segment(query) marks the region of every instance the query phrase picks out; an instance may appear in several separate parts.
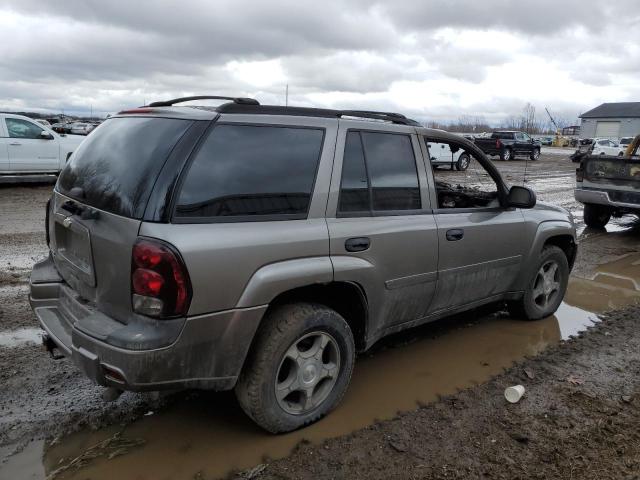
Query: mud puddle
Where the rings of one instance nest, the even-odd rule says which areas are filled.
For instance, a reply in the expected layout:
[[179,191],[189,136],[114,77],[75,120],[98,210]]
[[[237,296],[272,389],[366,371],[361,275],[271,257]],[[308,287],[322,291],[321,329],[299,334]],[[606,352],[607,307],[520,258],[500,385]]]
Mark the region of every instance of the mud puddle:
[[150,412],[140,420],[125,426],[115,426],[92,432],[81,432],[56,440],[47,446],[35,441],[0,468],[0,478],[23,478],[25,458],[41,458],[41,469],[31,466],[32,478],[89,479],[170,479],[215,478],[260,464],[266,458],[286,457],[301,440],[317,443],[370,425],[377,420],[392,418],[398,413],[487,380],[523,357],[536,355],[550,345],[577,334],[598,320],[598,313],[640,301],[640,254],[631,254],[597,268],[590,278],[572,278],[564,303],[554,316],[535,322],[524,322],[499,314],[488,315],[469,324],[459,318],[446,327],[446,321],[420,328],[410,341],[394,341],[357,361],[349,391],[341,405],[324,420],[304,430],[285,435],[275,436],[267,434],[254,425],[240,410],[232,393],[188,393],[175,403],[159,412]]

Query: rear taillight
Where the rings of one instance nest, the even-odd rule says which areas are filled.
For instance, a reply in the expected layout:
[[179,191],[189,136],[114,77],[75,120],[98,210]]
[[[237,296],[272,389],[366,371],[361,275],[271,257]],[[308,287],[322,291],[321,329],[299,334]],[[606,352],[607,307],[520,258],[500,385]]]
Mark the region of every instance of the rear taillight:
[[191,294],[190,282],[187,270],[179,254],[171,245],[154,239],[140,238],[135,243],[132,252],[131,286],[132,290],[132,304],[134,312],[149,316],[159,318],[165,318],[185,315],[188,311]]
[[499,138],[498,140],[497,138],[496,143],[496,148],[499,149],[502,147],[502,144]]
[[581,168],[577,168],[576,171],[576,181],[578,182],[582,182],[584,178],[584,172]]

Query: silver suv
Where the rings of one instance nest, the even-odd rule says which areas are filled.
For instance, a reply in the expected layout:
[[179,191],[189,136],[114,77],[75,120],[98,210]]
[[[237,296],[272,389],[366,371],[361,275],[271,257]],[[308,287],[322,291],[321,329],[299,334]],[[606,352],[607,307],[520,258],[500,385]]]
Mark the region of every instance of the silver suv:
[[[268,432],[286,432],[317,421],[339,403],[349,384],[356,352],[368,349],[383,336],[491,302],[506,303],[513,313],[524,319],[538,319],[554,313],[563,298],[576,252],[576,234],[571,216],[561,208],[536,203],[534,192],[519,186],[508,188],[491,162],[475,145],[461,137],[425,127],[397,113],[263,106],[253,99],[235,98],[217,107],[173,106],[191,98],[160,102],[119,113],[99,126],[74,153],[59,178],[46,212],[50,257],[33,267],[30,302],[46,334],[44,345],[69,357],[92,379],[102,385],[134,391],[183,388],[234,390],[244,411]],[[444,148],[456,155],[460,150],[471,159],[466,170],[432,169],[429,150]]]

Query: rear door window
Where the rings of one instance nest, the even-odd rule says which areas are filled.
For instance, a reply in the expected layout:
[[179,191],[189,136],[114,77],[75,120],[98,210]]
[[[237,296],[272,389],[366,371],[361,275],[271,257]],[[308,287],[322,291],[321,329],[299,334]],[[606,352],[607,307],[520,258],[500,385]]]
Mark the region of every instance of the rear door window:
[[152,117],[117,117],[106,121],[80,144],[61,173],[56,187],[58,191],[93,207],[123,216],[138,219],[142,218],[153,185],[170,152],[192,123],[190,120],[171,119]]
[[196,155],[188,171],[180,192],[175,211],[175,218],[184,220],[195,219],[215,221],[286,219],[306,218],[323,144],[324,130],[316,128],[221,124],[215,126]]
[[410,135],[361,131],[350,131],[347,135],[343,160],[341,187],[338,212],[352,215],[356,212],[368,214],[379,212],[420,210],[421,204],[418,175],[412,143]]

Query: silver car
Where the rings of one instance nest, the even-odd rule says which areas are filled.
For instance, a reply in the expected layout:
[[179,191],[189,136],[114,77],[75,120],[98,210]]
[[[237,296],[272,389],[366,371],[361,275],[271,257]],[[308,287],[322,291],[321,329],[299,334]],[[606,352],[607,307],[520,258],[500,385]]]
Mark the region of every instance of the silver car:
[[[552,315],[562,301],[577,248],[574,221],[564,209],[537,203],[533,192],[521,186],[507,187],[494,166],[474,144],[459,136],[425,128],[400,114],[259,105],[254,99],[221,97],[230,101],[217,107],[177,106],[183,98],[121,112],[107,120],[81,144],[61,173],[46,213],[50,257],[35,265],[31,277],[30,302],[46,334],[44,345],[69,357],[95,382],[122,390],[193,388],[235,391],[243,410],[268,432],[285,432],[313,423],[336,407],[347,390],[356,355],[386,335],[488,303],[504,302],[518,318],[537,319]],[[466,170],[433,170],[430,150],[443,146],[470,156]]]

